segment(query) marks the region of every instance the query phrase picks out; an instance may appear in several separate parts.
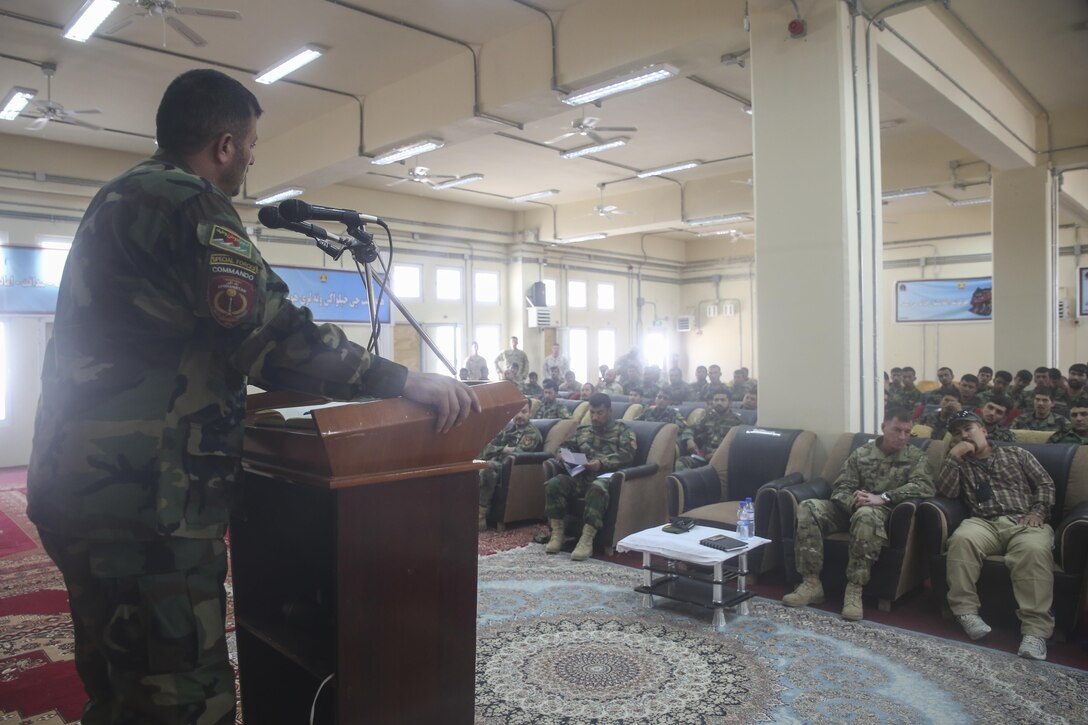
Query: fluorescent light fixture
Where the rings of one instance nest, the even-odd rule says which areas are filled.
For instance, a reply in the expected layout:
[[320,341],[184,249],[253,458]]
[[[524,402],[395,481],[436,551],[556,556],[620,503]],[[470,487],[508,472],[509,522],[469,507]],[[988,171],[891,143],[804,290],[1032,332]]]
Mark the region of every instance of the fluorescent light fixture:
[[896,199],[920,196],[928,194],[932,191],[929,187],[919,187],[917,188],[910,188],[891,191],[882,194],[882,200],[885,201]]
[[629,137],[619,137],[616,138],[580,147],[567,151],[560,152],[560,156],[565,159],[570,159],[601,152],[626,145],[630,141]]
[[988,204],[992,202],[992,198],[988,196],[985,197],[955,200],[949,202],[952,207],[961,207]]
[[888,130],[899,126],[904,123],[904,119],[888,119],[890,120],[881,121],[878,127],[882,130]]
[[258,205],[267,205],[302,195],[305,190],[298,188],[289,188],[258,199],[254,202]]
[[115,0],[87,0],[64,28],[64,37],[79,42],[85,42],[107,18],[120,3]]
[[294,53],[258,74],[255,79],[257,83],[270,84],[295,71],[322,56],[329,49],[313,44],[307,44]]
[[476,173],[451,179],[441,182],[433,184],[432,188],[436,190],[442,190],[456,187],[476,182],[481,180],[485,177],[480,173]]
[[742,105],[742,111],[746,114],[750,116],[754,116],[754,111],[752,105]]
[[690,160],[656,168],[637,172],[636,175],[639,178],[644,178],[661,175],[674,172],[682,171],[696,167],[703,163],[698,160]]
[[733,214],[729,215],[723,215],[687,220],[685,223],[690,226],[705,226],[722,223],[727,223],[745,221],[750,221],[750,217],[745,214]]
[[371,163],[375,165],[384,165],[392,163],[428,152],[442,148],[445,145],[443,141],[435,139],[425,139],[408,145],[399,147],[378,155],[371,160]]
[[547,189],[516,197],[511,198],[510,201],[515,202],[526,202],[548,197],[558,194],[560,190],[554,189]]
[[10,121],[16,119],[29,102],[36,94],[37,90],[21,87],[14,87],[4,98],[2,104],[2,110],[0,110],[0,119]]
[[560,244],[566,244],[603,239],[607,237],[607,234],[603,233],[594,233],[579,236],[559,238],[555,241]]
[[738,236],[737,230],[733,229],[722,229],[724,230],[707,231],[698,233],[696,236],[700,237],[723,236]]
[[570,93],[560,99],[564,104],[575,106],[593,102],[606,97],[636,89],[654,83],[666,80],[679,74],[677,69],[664,64],[656,64],[614,79],[590,86]]

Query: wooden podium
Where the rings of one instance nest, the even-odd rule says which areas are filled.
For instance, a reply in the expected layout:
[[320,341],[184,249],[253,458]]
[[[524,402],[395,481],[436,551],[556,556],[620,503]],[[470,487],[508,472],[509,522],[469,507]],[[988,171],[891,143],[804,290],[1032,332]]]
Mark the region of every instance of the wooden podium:
[[[243,718],[247,724],[307,723],[320,684],[333,674],[318,698],[316,723],[362,724],[470,723],[474,721],[478,468],[472,459],[524,404],[524,396],[509,382],[474,386],[483,408],[445,436],[434,433],[435,413],[403,398],[314,409],[312,429],[247,425],[241,498],[229,528]],[[274,394],[251,396],[250,411],[285,403]]]

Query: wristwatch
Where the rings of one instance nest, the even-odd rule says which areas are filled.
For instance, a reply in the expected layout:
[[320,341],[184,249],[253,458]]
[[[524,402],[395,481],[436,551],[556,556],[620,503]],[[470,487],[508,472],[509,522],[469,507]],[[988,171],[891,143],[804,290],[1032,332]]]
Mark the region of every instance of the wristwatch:
[[885,492],[880,494],[880,496],[886,505],[887,504],[891,504],[892,500],[888,493]]

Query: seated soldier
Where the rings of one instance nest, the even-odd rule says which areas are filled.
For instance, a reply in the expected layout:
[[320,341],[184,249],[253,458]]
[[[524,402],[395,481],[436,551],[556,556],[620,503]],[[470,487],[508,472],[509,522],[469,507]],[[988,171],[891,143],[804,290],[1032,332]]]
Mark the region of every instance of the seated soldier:
[[1033,410],[1024,413],[1014,420],[1011,426],[1013,430],[1021,429],[1043,431],[1060,431],[1069,427],[1069,420],[1052,412],[1054,407],[1051,390],[1046,387],[1036,387],[1034,391]]
[[940,387],[924,395],[923,402],[927,404],[938,404],[945,393],[952,389],[958,390],[954,383],[954,374],[951,368],[942,365],[937,372],[937,377]]
[[[598,392],[589,398],[590,424],[579,426],[575,433],[559,447],[571,452],[584,454],[587,460],[584,470],[573,476],[563,473],[550,478],[544,485],[545,489],[546,514],[551,526],[551,536],[544,551],[549,554],[559,553],[563,543],[566,511],[570,502],[576,498],[584,496],[585,502],[582,534],[571,556],[572,561],[581,561],[591,556],[594,536],[602,526],[609,502],[609,480],[600,476],[620,469],[633,461],[638,446],[634,432],[621,421],[613,420],[610,396]],[[562,466],[562,458],[556,456]]]
[[1077,363],[1069,366],[1066,382],[1069,400],[1074,401],[1086,394],[1086,384],[1088,384],[1088,365]]
[[707,464],[714,452],[720,445],[732,427],[743,424],[741,418],[731,409],[728,393],[724,387],[720,386],[713,391],[710,406],[703,418],[691,427],[695,451],[680,457],[675,464],[675,470],[682,470],[699,467]]
[[961,377],[959,385],[960,395],[960,402],[963,409],[972,411],[981,406],[983,402],[978,395],[979,385],[979,379],[975,376],[971,374],[966,374]]
[[621,369],[622,373],[622,383],[624,394],[630,395],[631,389],[642,386],[642,377],[638,367],[630,364],[626,369]]
[[981,366],[977,374],[978,382],[978,391],[980,394],[991,389],[991,382],[994,376],[994,372],[992,368],[988,366]]
[[682,380],[682,371],[678,367],[674,367],[669,370],[669,383],[661,389],[668,393],[669,398],[673,403],[678,404],[688,399],[691,394],[691,389],[689,385]]
[[1032,373],[1025,369],[1020,369],[1015,375],[1011,384],[1005,395],[1011,400],[1013,409],[1027,410],[1031,408],[1033,404],[1033,400],[1028,387],[1032,380]]
[[642,386],[643,394],[645,399],[654,399],[658,391],[663,387],[661,383],[660,376],[661,371],[659,367],[655,365],[650,365],[645,368],[643,375],[643,382]]
[[902,407],[912,411],[922,400],[923,394],[915,386],[915,371],[913,367],[907,366],[902,368],[901,377],[901,388],[897,391],[892,391],[889,395],[889,404],[893,407]]
[[677,442],[681,455],[695,453],[696,449],[691,428],[684,418],[676,408],[671,407],[671,400],[667,391],[659,391],[652,406],[645,408],[637,420],[644,421],[674,423],[679,427]]
[[572,399],[589,400],[596,392],[595,386],[588,382],[587,382],[582,385],[579,396],[571,396]]
[[1052,392],[1052,399],[1054,403],[1054,412],[1059,415],[1067,416],[1068,412],[1068,405],[1071,399],[1069,395],[1067,382],[1059,369],[1055,368],[1048,368],[1047,373],[1048,385]]
[[968,508],[970,517],[963,521],[949,537],[947,560],[948,605],[969,638],[978,641],[992,630],[979,615],[980,602],[977,587],[983,560],[988,556],[1003,555],[1010,574],[1022,636],[1018,654],[1022,657],[1040,660],[1046,659],[1046,641],[1053,632],[1053,620],[1050,614],[1053,596],[1053,529],[1046,523],[1055,500],[1055,484],[1041,464],[1028,451],[1016,446],[992,447],[983,433],[979,417],[964,410],[951,424],[954,444],[945,458],[936,480],[936,489],[944,497],[961,500]]
[[797,569],[804,579],[794,592],[783,597],[783,604],[794,607],[824,602],[824,594],[820,574],[823,564],[823,537],[828,534],[848,530],[850,534],[847,579],[842,615],[847,620],[859,620],[863,618],[862,589],[869,581],[872,566],[888,542],[886,523],[894,507],[904,499],[933,496],[933,482],[926,455],[922,450],[909,444],[912,425],[911,411],[904,408],[892,408],[886,411],[881,428],[882,435],[851,453],[836,480],[829,500],[809,499],[802,501],[797,508],[795,547]]
[[692,391],[692,401],[705,401],[710,383],[708,376],[708,367],[699,364],[696,369],[695,375],[696,379],[691,385]]
[[938,410],[925,414],[917,421],[922,425],[928,426],[932,429],[931,440],[943,440],[948,431],[947,424],[953,415],[963,409],[960,400],[960,393],[955,390],[948,390],[942,398]]
[[743,400],[744,395],[754,389],[754,384],[748,378],[746,368],[739,368],[734,371],[733,378],[733,383],[726,390],[731,401],[739,402]]
[[543,389],[538,381],[538,374],[535,372],[529,372],[527,382],[523,383],[521,390],[526,396],[535,397],[539,396],[543,393]]
[[641,387],[633,387],[628,390],[627,396],[628,395],[630,404],[634,405],[635,404],[644,405],[644,396]]
[[752,391],[745,394],[744,398],[741,405],[741,409],[755,411],[758,407],[758,394],[756,391]]
[[544,381],[542,388],[541,402],[534,416],[539,419],[566,419],[570,418],[570,412],[565,404],[557,400],[557,396],[558,388],[553,380],[549,379]]
[[889,394],[890,393],[899,391],[902,387],[902,367],[894,367],[891,369]]
[[1009,411],[1010,401],[1003,396],[994,396],[984,404],[979,414],[987,438],[992,441],[1015,442],[1016,438],[1010,429],[1004,425],[1004,420]]
[[525,405],[482,451],[480,458],[488,462],[488,467],[479,471],[479,531],[485,531],[492,499],[501,475],[503,457],[514,452],[527,452],[540,451],[543,447],[543,439],[538,429],[530,423],[530,402],[526,399]]
[[574,371],[567,371],[564,375],[563,383],[558,387],[561,392],[577,393],[581,390],[582,384],[577,381]]
[[1000,370],[994,375],[990,389],[981,393],[979,397],[984,403],[996,396],[1007,397],[1007,392],[1012,380],[1012,374],[1004,370]]
[[623,387],[616,379],[617,374],[615,369],[611,368],[606,368],[601,381],[596,387],[596,392],[611,395],[623,395]]
[[1079,397],[1070,404],[1070,428],[1056,432],[1048,439],[1047,443],[1070,443],[1080,445],[1088,445],[1088,397]]

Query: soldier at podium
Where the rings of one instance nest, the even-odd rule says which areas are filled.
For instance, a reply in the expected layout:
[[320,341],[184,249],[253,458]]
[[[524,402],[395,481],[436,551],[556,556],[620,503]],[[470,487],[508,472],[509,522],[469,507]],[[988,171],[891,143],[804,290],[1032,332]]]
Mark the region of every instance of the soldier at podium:
[[224,536],[241,459],[247,383],[338,399],[402,396],[437,407],[440,432],[462,422],[480,404],[472,390],[450,378],[413,373],[350,342],[338,326],[314,324],[310,311],[290,303],[287,286],[264,261],[231,204],[253,162],[261,105],[243,85],[218,71],[203,69],[180,74],[167,88],[156,115],[157,153],[105,185],[90,203],[74,239],[59,289],[54,336],[47,347],[28,478],[28,515],[39,529],[42,545],[64,575],[74,625],[76,666],[89,698],[81,715],[84,725],[125,722],[232,724],[235,720],[236,699],[224,632],[226,556]]

